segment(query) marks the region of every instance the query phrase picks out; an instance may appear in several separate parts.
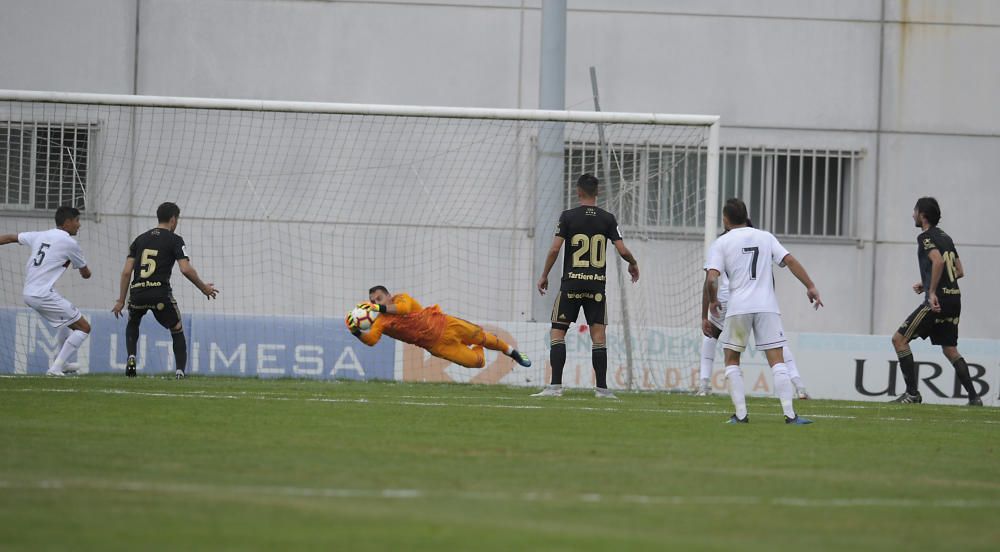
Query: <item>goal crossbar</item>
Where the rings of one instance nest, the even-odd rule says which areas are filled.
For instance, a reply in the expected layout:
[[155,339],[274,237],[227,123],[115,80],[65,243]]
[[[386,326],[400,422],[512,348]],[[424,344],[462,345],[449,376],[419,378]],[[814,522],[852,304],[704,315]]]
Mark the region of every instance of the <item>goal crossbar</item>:
[[668,124],[706,126],[718,124],[720,117],[716,115],[567,111],[547,110],[396,105],[230,99],[60,92],[0,89],[0,101],[15,101],[49,103],[70,103],[126,106],[251,111],[285,112],[444,118],[497,119],[535,121],[597,123],[653,124]]

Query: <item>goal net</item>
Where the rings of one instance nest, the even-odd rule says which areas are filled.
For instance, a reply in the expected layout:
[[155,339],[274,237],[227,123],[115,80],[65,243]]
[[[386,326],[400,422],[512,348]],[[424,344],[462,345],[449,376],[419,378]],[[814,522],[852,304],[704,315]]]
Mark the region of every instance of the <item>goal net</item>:
[[[73,204],[84,213],[78,239],[95,277],[87,281],[68,270],[55,289],[83,310],[95,329],[78,354],[82,372],[122,372],[125,358],[124,322],[110,315],[130,241],[155,225],[158,204],[171,200],[181,207],[179,228],[195,268],[222,291],[217,301],[208,301],[176,271],[171,284],[188,333],[190,374],[487,382],[535,385],[547,379],[549,310],[559,285],[561,258],[549,276],[551,293],[541,298],[534,287],[560,211],[576,205],[575,180],[586,171],[601,179],[599,205],[616,214],[626,243],[640,261],[641,279],[634,286],[612,245],[607,249],[610,386],[643,389],[686,387],[699,359],[698,328],[705,238],[718,224],[714,173],[716,117],[326,104],[0,91],[0,234],[48,229],[56,206]],[[437,304],[447,313],[480,324],[514,342],[534,359],[532,368],[522,368],[489,351],[485,369],[460,369],[385,337],[375,348],[364,347],[345,330],[343,316],[376,285],[409,294],[426,306]],[[0,373],[42,374],[55,354],[55,331],[23,304],[21,293],[27,249],[11,244],[0,250]],[[139,353],[140,374],[154,374],[173,369],[169,334],[150,316],[143,322]],[[591,385],[589,341],[582,316],[568,338],[567,385]]]

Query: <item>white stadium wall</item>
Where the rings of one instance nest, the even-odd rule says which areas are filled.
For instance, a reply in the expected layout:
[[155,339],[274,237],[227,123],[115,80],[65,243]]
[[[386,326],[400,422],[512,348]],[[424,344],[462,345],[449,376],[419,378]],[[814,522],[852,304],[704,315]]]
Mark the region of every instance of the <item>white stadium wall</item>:
[[[991,1],[895,0],[879,1],[655,1],[569,0],[566,108],[591,109],[587,67],[597,65],[604,110],[709,113],[723,116],[722,146],[846,148],[865,152],[859,168],[854,239],[834,242],[788,240],[788,245],[813,274],[829,307],[813,313],[787,273],[777,279],[788,328],[796,331],[889,334],[919,300],[907,290],[918,277],[909,212],[918,195],[938,195],[944,210],[942,226],[954,237],[966,269],[962,337],[1000,338],[996,294],[990,289],[1000,268],[1000,237],[992,231],[994,206],[999,203],[1000,108],[995,100],[1000,81],[993,54],[1000,49],[1000,4]],[[0,18],[0,49],[18,54],[0,57],[0,88],[238,98],[530,108],[538,106],[540,1],[339,2],[203,0],[149,1],[119,0],[8,0]],[[100,294],[101,305],[114,295],[114,281],[64,283],[67,293]],[[45,219],[5,217],[3,226],[45,227]],[[518,267],[528,288],[534,279],[528,259]],[[500,267],[490,266],[466,278],[472,284]],[[484,194],[501,197],[506,190],[499,183]],[[485,201],[479,215],[502,214]],[[100,259],[116,271],[121,258]],[[512,305],[506,314],[517,320],[519,308]],[[198,233],[194,223],[186,225],[186,234]]]

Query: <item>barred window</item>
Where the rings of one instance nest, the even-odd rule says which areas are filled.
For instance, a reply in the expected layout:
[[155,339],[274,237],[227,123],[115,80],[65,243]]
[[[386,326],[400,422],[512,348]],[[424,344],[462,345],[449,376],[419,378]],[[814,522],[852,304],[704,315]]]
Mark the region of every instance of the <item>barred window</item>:
[[[721,208],[728,197],[739,197],[745,200],[755,225],[781,236],[794,237],[837,238],[852,237],[852,210],[850,206],[858,185],[858,162],[865,153],[859,150],[794,149],[720,147],[719,178],[720,184],[718,209],[721,230]],[[610,182],[605,183],[603,161],[600,146],[594,143],[568,142],[565,150],[566,206],[576,205],[575,180],[581,173],[590,172],[603,181],[598,205],[614,213],[622,226],[640,230],[651,236],[658,234],[699,234],[703,231],[705,216],[704,202],[707,161],[707,149],[699,146],[612,145],[610,149],[611,164]]]
[[90,164],[90,143],[94,129],[93,125],[54,124],[15,122],[0,122],[0,208],[16,210],[52,210],[63,205],[69,205],[85,211],[87,186]]
[[859,161],[864,156],[864,151],[817,149],[724,148],[720,155],[720,199],[724,202],[727,197],[740,197],[746,202],[751,216],[756,225],[777,235],[796,237],[852,237],[854,211],[851,203],[857,191]]

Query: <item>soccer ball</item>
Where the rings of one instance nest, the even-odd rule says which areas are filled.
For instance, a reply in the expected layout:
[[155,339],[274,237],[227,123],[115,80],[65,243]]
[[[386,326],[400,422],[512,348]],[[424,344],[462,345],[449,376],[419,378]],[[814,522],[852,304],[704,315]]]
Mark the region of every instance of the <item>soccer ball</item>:
[[377,312],[366,310],[359,307],[354,309],[351,313],[351,315],[355,320],[359,329],[365,331],[369,329],[378,316]]

